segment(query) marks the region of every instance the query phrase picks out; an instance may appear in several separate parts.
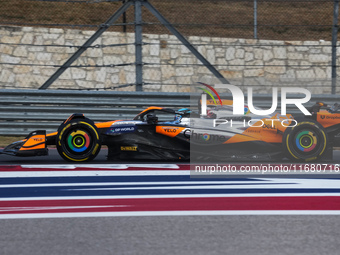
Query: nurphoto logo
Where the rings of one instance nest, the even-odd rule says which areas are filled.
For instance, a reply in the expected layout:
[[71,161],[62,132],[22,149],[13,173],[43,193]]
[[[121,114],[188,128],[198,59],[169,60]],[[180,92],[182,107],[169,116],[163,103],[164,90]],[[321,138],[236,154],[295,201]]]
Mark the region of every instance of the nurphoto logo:
[[[310,101],[311,95],[310,91],[304,88],[290,87],[281,88],[281,115],[286,115],[287,104],[295,105],[305,116],[313,115],[302,105]],[[215,88],[228,89],[232,95],[233,115],[244,115],[244,111],[245,103],[244,95],[241,89],[234,85],[228,84],[215,84]],[[271,114],[275,112],[277,108],[278,104],[278,88],[273,86],[272,91],[272,104],[270,109],[256,109],[253,104],[253,88],[249,86],[247,90],[248,94],[248,106],[249,110],[252,114],[262,116]],[[201,112],[203,116],[207,116],[207,94],[211,97],[216,105],[217,105],[216,101],[212,93],[207,90],[203,88],[198,88],[206,92],[201,94]],[[211,86],[204,83],[199,83],[210,89],[216,95],[219,101],[222,107],[222,101],[219,95],[215,89]],[[303,98],[288,98],[288,94],[303,94],[306,96]]]

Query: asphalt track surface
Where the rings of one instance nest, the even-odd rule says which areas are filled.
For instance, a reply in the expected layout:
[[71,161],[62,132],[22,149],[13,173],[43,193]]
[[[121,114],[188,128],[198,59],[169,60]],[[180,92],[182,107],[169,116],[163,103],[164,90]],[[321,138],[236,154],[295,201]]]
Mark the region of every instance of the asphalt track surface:
[[[330,200],[322,200],[325,193],[312,197],[313,201],[309,202],[310,210],[294,215],[280,211],[276,214],[268,213],[259,209],[244,215],[231,214],[221,215],[176,215],[128,216],[121,215],[117,217],[90,217],[73,215],[69,217],[15,218],[11,219],[5,218],[0,219],[1,223],[0,234],[0,254],[54,255],[131,254],[183,254],[187,255],[232,254],[240,255],[245,254],[265,255],[288,254],[339,254],[340,244],[338,237],[340,230],[339,210],[340,206],[340,187],[336,180],[322,179],[325,184],[319,184],[323,188],[327,188],[333,193]],[[4,155],[0,155],[0,169],[5,166],[24,165],[71,165],[60,158],[55,150],[51,150],[51,155],[46,157],[18,158]],[[15,186],[20,178],[7,179],[13,184],[6,183],[6,178],[0,178],[2,185],[0,191],[3,197],[23,197],[38,193],[45,189],[45,192],[61,192],[57,189],[51,191],[48,186],[32,191],[22,190]],[[318,180],[304,180],[304,182],[293,184],[304,189],[317,193],[321,191],[316,188]],[[100,166],[107,163],[104,150],[91,164]],[[269,181],[275,184],[286,182],[284,189],[288,189],[292,182],[278,178]],[[270,194],[262,199],[269,199],[273,204],[264,203],[265,206],[285,206],[276,201],[270,200]],[[297,199],[297,203],[288,205],[301,208],[299,197],[294,194],[290,199]],[[335,150],[333,163],[340,162],[340,152]],[[3,185],[12,185],[13,190],[18,189],[13,193],[8,191]],[[327,207],[332,209],[337,208],[337,213],[322,210]],[[22,210],[23,204],[12,208],[12,210]],[[242,206],[247,207],[252,207],[247,199]],[[219,206],[210,201],[204,206]],[[243,198],[236,196],[233,200],[237,199],[241,202]],[[57,176],[54,181],[63,182]],[[142,188],[136,194],[141,196]],[[171,206],[170,202],[164,206]],[[197,200],[198,205],[202,200]],[[125,162],[113,162],[117,164]]]
[[[0,154],[0,165],[11,164],[74,164],[65,161],[60,157],[56,149],[52,148],[49,149],[49,154],[48,156],[28,157],[18,157],[2,154]],[[108,163],[106,157],[107,153],[107,149],[103,148],[98,155],[91,163],[92,164],[99,164]]]
[[131,217],[48,219],[1,220],[1,236],[0,243],[2,255],[26,254],[43,255],[76,255],[137,254],[160,255],[164,254],[195,255],[233,254],[238,255],[293,255],[297,254],[302,255],[335,255],[339,254],[339,243],[338,239],[340,226],[339,216],[320,216],[193,216]]
[[[16,157],[3,154],[0,154],[0,167],[1,165],[10,164],[74,164],[71,162],[67,162],[62,159],[59,155],[56,149],[52,148],[53,149],[49,149],[49,155],[47,156],[31,157]],[[91,164],[100,164],[111,163],[109,162],[108,162],[106,157],[107,153],[107,149],[106,148],[102,148],[102,149],[96,158],[92,161],[91,160]],[[335,150],[333,153],[333,159],[332,163],[340,163],[340,150]],[[112,163],[126,163],[126,161],[119,162],[115,161]],[[160,162],[154,161],[156,162],[146,162],[149,163],[162,163],[164,162]],[[287,163],[288,161],[283,159],[282,163]],[[143,160],[138,162],[143,163]],[[84,163],[82,164],[86,164],[88,163]]]

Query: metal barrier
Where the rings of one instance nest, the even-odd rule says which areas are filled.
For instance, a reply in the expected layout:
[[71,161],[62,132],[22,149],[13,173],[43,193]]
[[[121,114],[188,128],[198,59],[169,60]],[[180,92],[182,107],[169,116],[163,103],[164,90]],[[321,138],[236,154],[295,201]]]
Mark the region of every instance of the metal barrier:
[[[156,106],[174,108],[190,108],[190,93],[129,92],[87,91],[47,90],[13,90],[5,89],[0,91],[0,135],[26,135],[30,132],[35,130],[42,129],[52,132],[56,131],[59,125],[72,114],[77,112],[84,113],[89,118],[96,122],[105,121],[131,119],[148,106]],[[340,102],[339,96],[333,95],[316,95],[304,106],[308,107],[318,101],[322,101],[328,104],[332,104],[336,102]],[[254,97],[254,106],[266,109],[270,108],[272,101],[272,95],[258,95]],[[287,112],[297,114],[299,109],[287,107]],[[198,99],[200,94],[195,94],[191,101],[194,106]],[[222,98],[231,98],[231,94],[221,94]],[[280,111],[279,105],[277,110]]]
[[48,90],[44,91],[40,90],[6,90],[0,90],[0,135],[26,135],[30,132],[39,129],[43,129],[52,132],[56,131],[59,125],[72,114],[78,112],[83,113],[89,118],[96,122],[113,120],[118,119],[132,119],[141,111],[147,107],[152,106],[160,106],[172,108],[176,108],[189,107],[189,93],[163,93],[141,92],[104,92],[82,91]]

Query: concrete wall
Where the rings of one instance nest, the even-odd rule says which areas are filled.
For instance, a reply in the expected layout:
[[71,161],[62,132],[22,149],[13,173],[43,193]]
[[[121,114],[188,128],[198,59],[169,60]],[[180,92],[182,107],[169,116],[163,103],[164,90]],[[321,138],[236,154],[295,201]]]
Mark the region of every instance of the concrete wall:
[[[191,36],[189,40],[226,78],[236,83],[240,82],[245,85],[261,85],[308,79],[312,80],[319,79],[331,79],[331,43],[326,41],[286,41],[252,40],[224,38],[215,38]],[[63,64],[77,48],[71,46],[81,46],[95,31],[87,31],[67,29],[22,27],[0,27],[0,88],[39,88],[58,68],[54,66]],[[87,89],[107,89],[122,84],[135,83],[135,65],[115,67],[98,67],[94,65],[114,65],[128,63],[134,63],[134,34],[130,33],[107,32],[93,44],[99,47],[89,49],[73,64],[86,67],[68,69],[50,88]],[[188,91],[189,85],[202,78],[212,77],[211,73],[172,35],[163,35],[143,34],[143,61],[150,64],[145,65],[143,75],[145,82],[153,84],[144,86],[145,91]],[[315,89],[320,93],[329,93],[331,87],[327,85]],[[129,86],[118,90],[135,90],[134,86]],[[116,44],[128,44],[123,46],[111,47]],[[72,47],[61,47],[57,45],[66,45]]]

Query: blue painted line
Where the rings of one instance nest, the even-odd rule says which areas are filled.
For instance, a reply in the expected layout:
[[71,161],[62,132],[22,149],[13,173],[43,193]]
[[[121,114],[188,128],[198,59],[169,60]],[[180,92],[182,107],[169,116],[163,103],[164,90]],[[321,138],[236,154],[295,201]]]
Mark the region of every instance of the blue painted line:
[[[146,190],[142,189],[124,190],[91,190],[95,187],[75,187],[69,186],[71,187],[40,187],[18,188],[2,188],[0,191],[0,197],[3,198],[26,197],[52,197],[56,196],[60,197],[75,196],[117,196],[128,195],[132,196],[149,195],[192,195],[215,194],[248,194],[269,193],[273,194],[292,193],[298,194],[299,193],[340,193],[340,189],[314,188],[309,189],[303,188],[293,189],[295,188],[275,189],[253,189],[249,188],[243,189],[181,189],[152,189]],[[79,190],[85,188],[85,190]]]
[[244,178],[192,178],[188,175],[179,176],[175,176],[171,175],[172,176],[102,176],[62,177],[22,177],[18,178],[14,177],[6,178],[0,178],[0,185],[17,184],[29,184],[66,183],[88,183],[99,182],[97,183],[114,182],[118,183],[121,182],[167,182],[190,181],[200,182],[207,181],[227,181],[234,182],[241,181],[245,182],[246,181],[259,182],[264,181],[260,179]]

